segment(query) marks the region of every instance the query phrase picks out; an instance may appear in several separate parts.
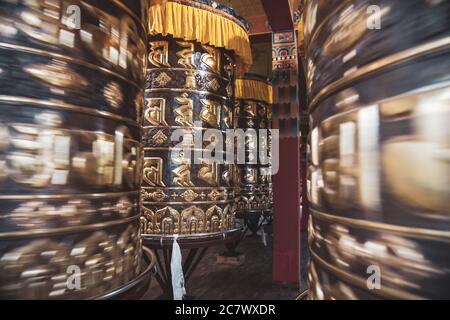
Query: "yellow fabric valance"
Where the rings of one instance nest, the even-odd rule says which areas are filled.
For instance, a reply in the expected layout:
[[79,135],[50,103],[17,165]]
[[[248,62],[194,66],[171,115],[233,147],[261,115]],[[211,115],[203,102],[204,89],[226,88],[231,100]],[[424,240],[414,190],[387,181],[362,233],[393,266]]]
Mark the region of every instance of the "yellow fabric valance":
[[153,0],[150,7],[149,16],[149,35],[155,35],[160,34],[164,35],[169,35],[186,40],[194,40],[204,44],[208,44],[217,47],[221,47],[235,52],[236,56],[237,73],[242,74],[248,71],[252,63],[252,57],[248,33],[238,23],[220,15],[209,11],[175,2],[164,0]]
[[236,88],[235,90],[237,99],[250,99],[265,102],[269,104],[273,104],[273,92],[272,85],[266,83],[261,81],[248,79],[236,79]]

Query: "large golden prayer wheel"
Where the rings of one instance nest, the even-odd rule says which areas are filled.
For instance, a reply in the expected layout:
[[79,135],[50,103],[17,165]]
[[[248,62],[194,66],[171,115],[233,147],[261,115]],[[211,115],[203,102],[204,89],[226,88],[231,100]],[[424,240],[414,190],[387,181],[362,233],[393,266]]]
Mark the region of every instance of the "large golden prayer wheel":
[[2,1],[0,12],[0,276],[0,298],[41,299],[94,298],[113,294],[141,275],[144,268],[139,228],[139,194],[141,167],[141,155],[140,130],[145,82],[146,28],[148,5],[145,1],[29,1]]
[[[230,9],[220,6],[213,6],[203,1],[164,1],[154,3],[149,10],[155,22],[150,24],[149,50],[144,117],[144,155],[142,196],[143,210],[141,220],[146,239],[169,238],[174,235],[191,238],[215,236],[235,229],[235,198],[233,178],[234,162],[225,162],[227,152],[225,146],[227,141],[226,130],[233,129],[234,93],[234,84],[236,73],[236,64],[245,65],[250,57],[246,22]],[[217,144],[215,156],[224,162],[206,156],[207,149]],[[216,135],[208,137],[210,129],[216,130]],[[206,17],[211,25],[204,25]]]
[[245,77],[241,78],[236,81],[236,99],[235,118],[236,128],[241,129],[247,134],[242,142],[242,146],[237,143],[237,148],[245,150],[245,157],[243,163],[236,159],[236,194],[237,212],[244,214],[247,213],[271,213],[273,204],[273,197],[270,160],[271,156],[270,144],[271,138],[271,134],[269,130],[271,128],[272,112],[271,108],[272,100],[272,86],[264,77],[251,74],[247,74]]
[[[330,8],[326,17],[317,14],[323,12],[320,1],[310,1],[311,11],[305,12],[307,21],[321,21],[306,38],[310,41],[307,45],[311,121],[309,183],[309,198],[311,206],[309,237],[311,260],[309,275],[311,298],[318,299],[398,299],[450,298],[450,213],[448,203],[450,195],[450,134],[448,124],[450,116],[450,78],[449,1],[432,2],[426,1],[403,2],[386,0],[376,2],[382,12],[381,29],[368,30],[359,17],[366,12],[368,1],[348,1]],[[325,60],[315,54],[320,50],[332,50],[337,62],[331,69],[325,67]],[[350,29],[352,37],[343,39],[338,33],[345,34]],[[417,16],[429,24],[417,23]],[[338,42],[337,48],[326,45]],[[416,25],[409,24],[412,15]],[[312,28],[306,21],[305,29]],[[405,33],[404,24],[410,28]]]

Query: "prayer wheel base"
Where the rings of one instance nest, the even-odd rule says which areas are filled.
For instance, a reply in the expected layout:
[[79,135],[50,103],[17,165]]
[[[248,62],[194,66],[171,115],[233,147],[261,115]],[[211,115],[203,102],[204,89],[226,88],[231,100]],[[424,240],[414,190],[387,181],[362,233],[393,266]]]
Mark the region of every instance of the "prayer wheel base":
[[118,300],[139,299],[145,294],[150,286],[152,278],[156,273],[156,256],[150,249],[143,247],[143,266],[144,264],[143,272],[134,279],[128,283],[122,286],[103,295],[93,298],[93,300]]
[[[208,248],[217,245],[228,244],[236,242],[241,236],[242,232],[242,228],[238,228],[224,232],[201,235],[178,235],[177,241],[181,249],[189,249],[189,253],[184,260],[182,265],[186,288],[191,276],[205,255]],[[173,235],[164,236],[158,235],[142,234],[143,244],[155,251],[158,267],[158,272],[155,276],[163,291],[163,295],[158,298],[162,299],[173,299],[173,293],[171,275],[171,265],[172,247],[175,236]],[[182,300],[196,300],[195,297],[188,296],[184,296]]]
[[171,247],[176,236],[177,241],[181,248],[189,248],[196,247],[213,246],[219,244],[225,244],[231,242],[236,238],[240,236],[242,228],[236,228],[222,232],[200,234],[190,235],[192,234],[180,235],[172,235],[150,234],[142,234],[141,236],[144,242],[144,244],[153,249]]

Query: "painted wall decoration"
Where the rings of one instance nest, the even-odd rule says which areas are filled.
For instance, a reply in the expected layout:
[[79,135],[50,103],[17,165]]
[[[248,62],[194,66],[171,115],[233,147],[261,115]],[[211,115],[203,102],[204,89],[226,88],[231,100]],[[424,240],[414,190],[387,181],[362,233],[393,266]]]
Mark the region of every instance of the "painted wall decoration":
[[297,56],[296,35],[293,29],[285,32],[273,33],[272,40],[272,64],[273,70],[288,69],[297,69]]
[[299,111],[297,81],[298,83],[296,33],[294,30],[291,30],[273,34],[272,39],[272,50],[273,86],[274,104],[273,109],[274,117],[273,121],[274,128],[280,129],[280,138],[287,137],[296,137],[298,134],[298,109]]

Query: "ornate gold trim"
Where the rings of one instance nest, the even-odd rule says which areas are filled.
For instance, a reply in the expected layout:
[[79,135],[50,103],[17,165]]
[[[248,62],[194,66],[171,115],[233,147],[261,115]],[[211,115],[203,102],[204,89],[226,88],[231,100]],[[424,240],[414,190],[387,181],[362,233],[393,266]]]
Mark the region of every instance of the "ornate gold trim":
[[172,125],[167,126],[163,126],[159,125],[160,126],[144,126],[141,128],[146,129],[183,129],[191,131],[199,130],[203,130],[204,131],[212,129],[217,130],[225,134],[227,133],[226,130],[219,129],[215,128],[199,127],[192,127],[174,126],[170,126]]
[[[149,201],[145,201],[141,202],[145,205],[149,205],[150,204],[154,207],[164,206],[165,204],[168,205],[181,205],[185,206],[187,204],[228,204],[236,202],[233,198],[232,200],[227,200],[207,201],[181,201],[176,202],[172,201],[159,202]],[[186,187],[186,191],[187,190],[191,189],[191,187]]]
[[172,68],[156,67],[152,68],[154,67],[150,68],[147,68],[147,72],[152,71],[180,71],[187,72],[194,71],[198,73],[202,73],[213,76],[220,79],[225,81],[229,83],[230,81],[231,83],[230,79],[206,70],[197,69],[181,68],[178,67]]
[[[165,147],[144,147],[144,151],[160,150],[165,151],[183,151],[187,149],[190,151],[205,151],[205,149],[193,148],[189,147],[192,145],[187,145],[186,148]],[[219,154],[232,154],[232,151],[231,153],[227,153],[226,151],[217,150],[216,153]]]
[[[234,191],[235,188],[233,187],[200,187],[195,186],[187,188],[190,189],[202,189],[209,190],[228,191]],[[164,187],[164,190],[183,190],[188,189],[185,187]],[[146,187],[144,186],[140,188],[143,189],[147,189],[154,190],[161,189],[161,187]]]
[[230,98],[223,96],[210,92],[198,90],[183,88],[153,88],[151,89],[146,89],[145,91],[146,93],[163,92],[187,92],[194,93],[202,95],[209,95],[224,100],[228,102]]
[[[241,232],[243,228],[232,228],[234,229],[225,230],[218,232],[207,233],[187,234],[177,234],[177,239],[184,240],[198,240],[211,238],[215,238],[215,237],[219,238],[224,237],[228,234],[232,233]],[[174,234],[166,234],[162,233],[158,234],[149,234],[143,233],[141,238],[145,241],[153,241],[161,243],[161,240],[165,240],[170,239],[171,242],[175,236]],[[163,247],[163,244],[160,245]]]

